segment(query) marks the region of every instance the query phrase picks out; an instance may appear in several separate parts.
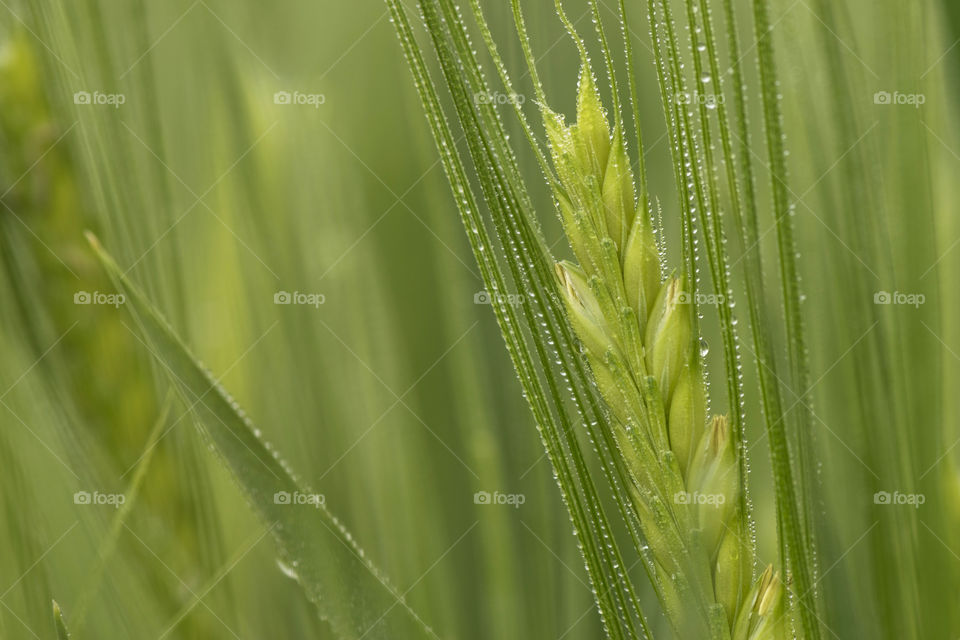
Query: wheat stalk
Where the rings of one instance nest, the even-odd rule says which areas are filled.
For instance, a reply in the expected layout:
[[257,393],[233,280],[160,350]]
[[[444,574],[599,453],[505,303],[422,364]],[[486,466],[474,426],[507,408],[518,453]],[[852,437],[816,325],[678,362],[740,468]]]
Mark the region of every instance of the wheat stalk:
[[784,602],[779,577],[770,566],[754,582],[752,548],[747,542],[747,520],[739,508],[740,474],[736,449],[727,417],[719,414],[707,420],[707,399],[694,304],[689,296],[689,273],[662,278],[661,252],[654,234],[651,213],[646,197],[635,199],[634,178],[619,122],[611,128],[589,67],[585,63],[580,75],[576,123],[567,127],[562,117],[544,106],[543,113],[554,168],[559,179],[552,188],[568,240],[579,264],[559,262],[555,267],[569,318],[609,412],[611,428],[630,479],[633,512],[648,543],[658,594],[677,634],[683,638],[773,639],[783,636],[777,621]]

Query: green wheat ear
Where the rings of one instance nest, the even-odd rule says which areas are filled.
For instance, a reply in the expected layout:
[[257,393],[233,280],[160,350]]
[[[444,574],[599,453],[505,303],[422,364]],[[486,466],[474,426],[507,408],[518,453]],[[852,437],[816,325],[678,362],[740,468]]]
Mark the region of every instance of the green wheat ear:
[[552,185],[560,218],[578,264],[565,261],[555,264],[559,287],[568,318],[582,346],[582,352],[609,411],[609,423],[630,479],[633,514],[648,544],[658,594],[679,637],[754,640],[782,637],[775,622],[782,598],[779,578],[769,569],[752,585],[752,551],[746,540],[748,527],[740,508],[740,474],[735,445],[727,416],[707,417],[706,389],[686,274],[663,278],[660,254],[647,204],[635,202],[634,177],[619,125],[610,126],[591,72],[585,64],[580,73],[576,122],[568,126],[560,115],[543,106],[543,116],[552,161],[558,180]]

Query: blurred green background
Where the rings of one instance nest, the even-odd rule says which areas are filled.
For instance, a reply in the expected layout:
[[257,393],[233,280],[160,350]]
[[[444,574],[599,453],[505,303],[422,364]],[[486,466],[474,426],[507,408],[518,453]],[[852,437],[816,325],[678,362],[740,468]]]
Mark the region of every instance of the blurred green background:
[[[295,583],[277,567],[274,543],[196,430],[187,405],[167,399],[169,384],[121,306],[97,303],[113,291],[82,234],[92,229],[295,470],[311,484],[408,601],[443,638],[597,638],[603,633],[568,517],[489,308],[385,6],[379,2],[118,1],[0,1],[0,502],[0,638],[54,637],[49,599],[58,599],[77,638],[325,638],[334,636]],[[815,385],[784,393],[788,406],[809,402],[817,415],[821,573],[830,637],[955,638],[960,630],[954,599],[960,580],[956,468],[960,235],[956,205],[959,24],[936,2],[776,0],[771,7],[781,80]],[[652,192],[662,200],[668,231],[677,225],[673,177],[642,4],[634,12],[645,144]],[[548,0],[523,2],[547,92],[570,113],[578,60]],[[764,560],[776,559],[769,468],[753,375],[747,375],[753,483]],[[518,85],[528,89],[507,3],[483,2]],[[139,494],[114,535],[112,504],[76,504],[75,493],[125,494],[139,472]],[[889,508],[872,501],[876,491],[924,494],[921,508]],[[738,3],[746,66],[753,72],[755,53],[747,3]],[[545,188],[539,195],[546,237],[566,254]],[[879,292],[922,294],[921,306],[874,304]],[[521,506],[477,504],[481,491],[523,496]],[[585,33],[592,28],[586,3],[570,0],[566,10]],[[318,304],[275,304],[282,293],[313,295]],[[898,94],[923,96],[923,105],[896,104]],[[775,251],[775,234],[763,233],[762,255]],[[779,318],[777,293],[771,288],[768,303]],[[530,177],[537,165],[521,150]],[[706,339],[719,341],[708,317]]]

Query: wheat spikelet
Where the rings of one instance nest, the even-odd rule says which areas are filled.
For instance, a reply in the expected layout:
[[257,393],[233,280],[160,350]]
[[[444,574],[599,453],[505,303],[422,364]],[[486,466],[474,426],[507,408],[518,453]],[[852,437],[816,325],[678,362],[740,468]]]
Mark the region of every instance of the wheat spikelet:
[[663,278],[659,251],[645,197],[635,199],[634,178],[619,124],[611,128],[588,66],[581,71],[575,124],[567,126],[561,116],[543,107],[553,165],[559,179],[553,190],[567,238],[579,264],[560,262],[555,266],[568,315],[609,411],[612,429],[630,477],[633,512],[649,545],[659,595],[677,634],[683,638],[732,638],[736,640],[763,640],[782,637],[778,620],[783,598],[779,579],[770,566],[754,583],[752,549],[746,542],[746,521],[738,509],[740,482],[736,451],[726,416],[707,417],[707,397],[687,273]]

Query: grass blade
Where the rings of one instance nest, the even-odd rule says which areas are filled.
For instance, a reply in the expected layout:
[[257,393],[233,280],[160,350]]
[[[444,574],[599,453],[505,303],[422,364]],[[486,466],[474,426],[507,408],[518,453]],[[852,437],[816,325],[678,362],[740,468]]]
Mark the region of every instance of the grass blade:
[[54,600],[52,603],[53,615],[58,640],[69,640],[70,636],[64,620],[62,610],[58,603]]
[[[812,534],[808,527],[813,507],[809,489],[814,471],[809,463],[812,420],[808,406],[801,401],[800,420],[792,420],[798,450],[795,454],[799,467],[794,469],[790,459],[788,443],[782,420],[769,429],[771,455],[773,459],[782,560],[792,580],[792,592],[797,597],[796,621],[804,638],[815,640],[820,637],[819,606],[816,585],[816,563],[811,544]],[[806,389],[808,380],[804,332],[800,307],[799,279],[796,264],[796,248],[790,209],[782,117],[779,100],[772,38],[767,37],[771,28],[766,0],[753,0],[754,25],[757,44],[764,122],[777,234],[787,341],[792,383],[801,389]]]
[[260,437],[258,432],[226,392],[190,353],[145,297],[127,278],[91,234],[89,239],[101,262],[120,291],[124,292],[143,341],[197,417],[199,427],[207,437],[248,498],[253,508],[269,527],[280,548],[284,564],[338,635],[345,638],[423,638],[437,636],[406,603],[402,595],[385,580],[349,533],[320,500],[313,504],[295,504],[295,495],[318,495],[302,485],[280,459]]

